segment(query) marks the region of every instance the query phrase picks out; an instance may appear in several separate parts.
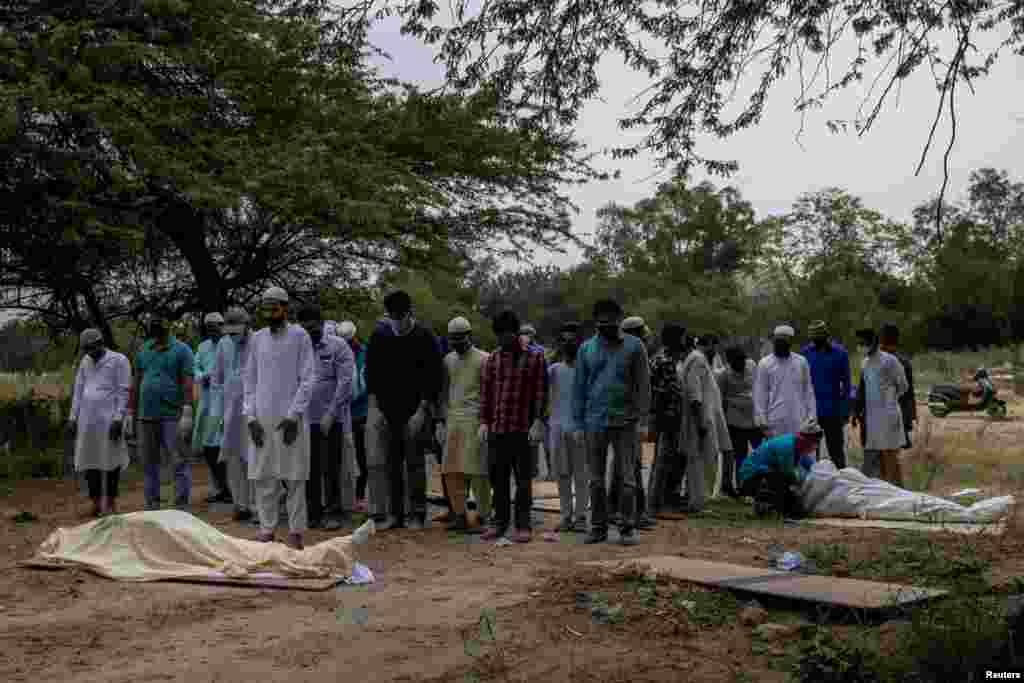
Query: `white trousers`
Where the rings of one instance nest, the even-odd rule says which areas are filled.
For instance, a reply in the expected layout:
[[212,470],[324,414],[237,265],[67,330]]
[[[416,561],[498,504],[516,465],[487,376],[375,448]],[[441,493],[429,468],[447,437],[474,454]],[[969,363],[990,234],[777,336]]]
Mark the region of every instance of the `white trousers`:
[[306,531],[308,522],[306,494],[305,487],[307,482],[275,479],[255,480],[256,503],[261,530],[266,532],[273,531],[276,527],[279,519],[280,511],[279,504],[282,484],[287,491],[287,500],[286,504],[289,523],[289,531],[293,533],[302,533]]

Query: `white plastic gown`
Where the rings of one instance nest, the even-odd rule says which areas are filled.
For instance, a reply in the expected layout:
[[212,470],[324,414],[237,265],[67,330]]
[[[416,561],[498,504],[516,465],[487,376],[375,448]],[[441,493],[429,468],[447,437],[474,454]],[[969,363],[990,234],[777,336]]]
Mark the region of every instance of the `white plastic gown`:
[[[702,352],[695,350],[677,365],[677,372],[683,391],[680,448],[688,457],[703,463],[705,493],[713,497],[720,485],[720,458],[722,452],[733,450],[722,405],[720,390],[710,365]],[[690,407],[695,400],[700,402],[702,411],[699,419],[692,414]],[[690,496],[691,502],[700,503],[703,499],[698,492]],[[709,430],[703,440],[698,431],[701,424]],[[688,474],[693,470],[687,469]]]
[[[193,452],[198,453],[205,447],[221,447],[224,409],[223,386],[212,382],[212,376],[217,354],[217,344],[210,338],[200,344],[195,355],[194,368],[194,380],[200,391],[200,396],[193,434],[192,443]],[[204,386],[203,381],[209,377],[211,381],[210,386]]]
[[119,353],[107,350],[97,363],[89,355],[84,356],[79,364],[74,387],[71,416],[77,423],[74,464],[77,471],[93,469],[108,471],[121,467],[127,467],[130,459],[121,441],[112,442],[109,437],[110,425],[114,419],[123,419],[127,408],[132,379],[131,367],[127,357]]
[[806,419],[817,418],[815,397],[808,363],[802,355],[791,352],[787,358],[780,358],[774,354],[768,355],[758,363],[754,381],[754,412],[755,424],[766,426],[773,437],[798,432]]
[[864,385],[865,413],[864,417],[866,442],[864,446],[864,450],[894,450],[902,448],[906,439],[899,399],[908,389],[909,385],[902,365],[897,357],[889,353],[880,350],[865,358],[862,363],[862,381]]
[[221,387],[223,398],[223,436],[221,458],[222,462],[228,456],[238,455],[243,462],[248,462],[247,448],[248,444],[247,429],[243,413],[243,372],[250,345],[251,335],[246,333],[244,343],[236,343],[230,335],[223,336],[217,345],[217,353],[213,373],[213,382]]
[[[264,429],[264,445],[258,449],[252,442],[249,430],[245,428],[245,436],[248,446],[248,475],[251,480],[273,480],[308,481],[310,465],[310,428],[305,416],[315,379],[313,346],[308,334],[300,325],[288,324],[281,332],[274,334],[269,327],[260,330],[252,335],[243,381],[244,415],[256,419]],[[284,431],[277,428],[281,421],[289,417],[299,420],[298,436],[291,445],[284,445]]]

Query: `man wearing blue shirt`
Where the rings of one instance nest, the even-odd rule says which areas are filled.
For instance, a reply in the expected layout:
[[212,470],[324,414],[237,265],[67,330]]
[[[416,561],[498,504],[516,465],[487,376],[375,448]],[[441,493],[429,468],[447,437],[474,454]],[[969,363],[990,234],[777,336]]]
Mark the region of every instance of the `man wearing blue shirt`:
[[812,342],[801,350],[809,365],[816,403],[818,422],[823,432],[829,456],[839,470],[846,466],[844,429],[849,413],[849,401],[851,382],[849,357],[845,348],[831,340],[827,324],[820,320],[812,323],[807,330]]

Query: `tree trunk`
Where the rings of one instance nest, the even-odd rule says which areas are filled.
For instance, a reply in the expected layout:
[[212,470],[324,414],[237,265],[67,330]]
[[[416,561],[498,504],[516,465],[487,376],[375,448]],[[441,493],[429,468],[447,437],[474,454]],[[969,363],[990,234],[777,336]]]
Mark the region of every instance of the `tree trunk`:
[[118,346],[111,326],[108,320],[104,315],[98,300],[92,287],[88,285],[82,287],[82,295],[90,316],[103,336],[104,342],[107,347],[112,350],[118,350]]
[[157,222],[157,228],[168,237],[188,264],[198,291],[204,294],[204,310],[221,312],[226,305],[227,295],[224,280],[205,242],[205,217],[201,211],[196,211],[186,205],[175,203],[160,216]]

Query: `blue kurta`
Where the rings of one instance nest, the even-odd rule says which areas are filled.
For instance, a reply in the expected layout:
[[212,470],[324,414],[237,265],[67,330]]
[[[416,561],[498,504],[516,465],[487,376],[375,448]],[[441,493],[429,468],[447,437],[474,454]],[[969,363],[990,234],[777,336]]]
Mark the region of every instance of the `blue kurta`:
[[[200,396],[193,435],[192,446],[194,453],[205,447],[221,447],[223,434],[224,394],[223,386],[213,382],[213,374],[217,353],[217,343],[210,338],[201,343],[195,355],[194,372],[194,379],[199,388]],[[209,386],[204,386],[203,382],[208,377],[210,381]]]
[[757,474],[767,474],[771,472],[782,473],[792,482],[801,482],[815,462],[810,456],[803,456],[798,465],[795,460],[796,435],[791,433],[767,440],[746,457],[740,469],[738,476],[740,487]]

